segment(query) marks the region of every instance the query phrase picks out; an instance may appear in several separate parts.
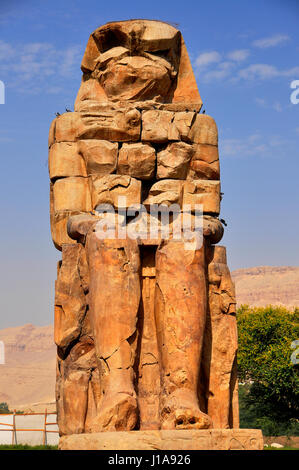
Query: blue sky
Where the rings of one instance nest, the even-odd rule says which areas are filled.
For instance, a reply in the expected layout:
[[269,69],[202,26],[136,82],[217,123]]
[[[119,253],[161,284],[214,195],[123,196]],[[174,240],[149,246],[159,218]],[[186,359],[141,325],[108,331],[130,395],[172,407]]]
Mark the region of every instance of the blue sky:
[[183,1],[172,0],[141,2],[129,1],[29,0],[0,0],[0,78],[6,85],[6,103],[0,106],[1,189],[1,259],[0,328],[27,323],[42,325],[51,323],[53,318],[54,280],[56,276],[56,263],[60,255],[53,246],[50,238],[48,206],[47,139],[49,125],[57,111],[64,112],[65,107],[72,108],[81,77],[80,63],[90,32],[108,21],[136,18],[158,19],[176,24],[184,36],[206,112],[215,118],[219,129],[219,137],[223,199],[221,216],[229,223],[222,243],[227,246],[230,268],[235,269],[261,265],[299,265],[298,235],[299,105],[292,104],[290,82],[299,79],[299,2],[295,0],[238,0]]

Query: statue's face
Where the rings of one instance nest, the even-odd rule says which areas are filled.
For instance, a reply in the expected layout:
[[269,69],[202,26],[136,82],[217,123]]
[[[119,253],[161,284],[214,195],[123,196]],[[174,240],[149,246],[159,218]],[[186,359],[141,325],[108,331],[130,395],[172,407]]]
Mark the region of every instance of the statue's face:
[[104,89],[107,96],[111,99],[136,100],[149,100],[160,99],[168,93],[171,87],[176,74],[173,66],[168,60],[158,55],[143,51],[139,52],[131,52],[127,49],[123,47],[114,47],[99,56],[95,74]]

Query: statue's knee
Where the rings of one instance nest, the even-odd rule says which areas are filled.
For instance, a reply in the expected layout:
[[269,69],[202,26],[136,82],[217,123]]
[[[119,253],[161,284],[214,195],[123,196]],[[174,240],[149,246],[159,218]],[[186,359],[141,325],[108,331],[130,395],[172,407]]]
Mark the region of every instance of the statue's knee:
[[205,248],[204,244],[199,248],[194,247],[193,249],[188,246],[188,248],[183,240],[164,240],[160,245],[157,250],[157,256],[156,254],[157,263],[163,263],[163,259],[167,263],[171,261],[172,264],[176,264],[180,266],[188,265],[193,264],[197,264],[204,265],[205,261]]

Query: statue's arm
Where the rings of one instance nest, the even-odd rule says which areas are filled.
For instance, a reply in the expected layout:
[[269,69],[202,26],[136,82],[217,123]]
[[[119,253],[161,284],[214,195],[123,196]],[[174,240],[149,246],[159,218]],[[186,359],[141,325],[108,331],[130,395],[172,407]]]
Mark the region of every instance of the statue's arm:
[[79,143],[76,139],[76,113],[67,113],[60,116],[53,121],[50,128],[49,137],[49,160],[50,192],[50,209],[51,231],[53,241],[57,249],[61,250],[62,243],[76,243],[68,236],[67,229],[67,223],[70,216],[91,211],[91,199],[88,181],[85,161],[79,151]]

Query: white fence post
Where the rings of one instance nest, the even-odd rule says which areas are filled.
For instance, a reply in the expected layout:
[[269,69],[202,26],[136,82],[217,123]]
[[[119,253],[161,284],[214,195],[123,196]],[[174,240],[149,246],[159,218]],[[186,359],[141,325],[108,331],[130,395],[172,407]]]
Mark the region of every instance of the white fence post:
[[2,341],[0,341],[0,364],[5,364],[5,349],[4,342]]

